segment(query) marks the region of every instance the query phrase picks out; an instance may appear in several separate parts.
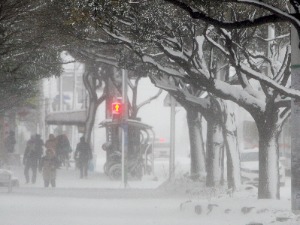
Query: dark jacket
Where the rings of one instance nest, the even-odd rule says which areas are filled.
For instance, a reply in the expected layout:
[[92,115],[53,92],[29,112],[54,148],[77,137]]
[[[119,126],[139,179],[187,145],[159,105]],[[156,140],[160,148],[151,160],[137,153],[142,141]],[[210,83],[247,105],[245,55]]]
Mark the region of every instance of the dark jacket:
[[91,149],[89,145],[89,144],[84,141],[80,141],[77,145],[75,153],[74,158],[79,160],[80,161],[84,161],[86,162],[93,158]]
[[38,162],[40,159],[42,155],[42,150],[41,152],[39,148],[36,148],[36,143],[34,139],[31,139],[27,141],[26,149],[25,150],[23,160],[23,164],[26,165],[26,164],[28,165],[37,166]]
[[44,143],[42,139],[41,139],[39,135],[36,135],[35,142],[35,149],[38,154],[40,154],[40,158],[43,154],[43,149]]

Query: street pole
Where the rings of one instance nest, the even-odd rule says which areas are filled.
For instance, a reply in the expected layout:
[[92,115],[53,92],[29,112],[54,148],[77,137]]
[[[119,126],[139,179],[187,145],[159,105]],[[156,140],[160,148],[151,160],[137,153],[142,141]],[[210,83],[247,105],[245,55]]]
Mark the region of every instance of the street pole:
[[122,183],[124,184],[124,188],[128,187],[127,186],[127,162],[128,142],[128,122],[127,124],[128,116],[127,96],[127,82],[128,78],[127,71],[123,69],[122,70],[122,100],[123,110],[122,115],[123,113],[122,124]]
[[63,80],[61,75],[59,78],[59,111],[62,112],[63,110],[63,92],[62,88],[63,84],[62,85]]
[[169,181],[174,180],[175,176],[175,98],[170,95],[171,108],[170,113],[170,148],[169,165]]
[[[298,214],[300,211],[300,152],[300,140],[299,136],[300,132],[300,101],[292,98],[291,105],[291,195],[292,211]],[[292,48],[291,55],[291,71],[292,75],[291,80],[291,85],[293,89],[300,90],[300,57],[299,42],[300,44],[299,37],[297,31],[292,24],[291,33],[291,50]]]
[[[77,92],[76,87],[77,79],[76,75],[77,77],[76,71],[77,67],[76,69],[76,62],[74,62],[73,84],[73,95],[72,110],[74,111],[76,107],[77,98],[76,97]],[[76,144],[75,135],[76,137],[75,132],[75,128],[73,124],[72,127],[72,138],[71,140],[72,148],[75,148]]]

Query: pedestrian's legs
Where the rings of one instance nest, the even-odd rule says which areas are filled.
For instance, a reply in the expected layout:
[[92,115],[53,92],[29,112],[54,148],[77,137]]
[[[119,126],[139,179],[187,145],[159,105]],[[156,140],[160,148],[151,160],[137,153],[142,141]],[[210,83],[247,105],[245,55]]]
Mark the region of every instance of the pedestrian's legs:
[[30,166],[27,162],[25,165],[24,171],[25,179],[26,179],[26,183],[29,183],[29,172]]
[[45,187],[49,187],[49,180],[48,179],[44,179],[44,185]]
[[84,174],[84,177],[87,177],[88,173],[88,162],[86,162],[85,161],[83,170]]
[[78,160],[78,167],[80,171],[80,178],[83,178],[84,172],[84,162],[82,160]]
[[79,168],[80,170],[80,178],[83,178],[83,174],[84,166],[82,162]]
[[32,180],[31,180],[33,184],[36,182],[37,170],[37,165],[33,165],[35,166],[32,166],[32,174],[33,172],[32,176]]
[[50,183],[51,181],[51,186],[54,187],[56,187],[56,180],[55,179],[51,179]]

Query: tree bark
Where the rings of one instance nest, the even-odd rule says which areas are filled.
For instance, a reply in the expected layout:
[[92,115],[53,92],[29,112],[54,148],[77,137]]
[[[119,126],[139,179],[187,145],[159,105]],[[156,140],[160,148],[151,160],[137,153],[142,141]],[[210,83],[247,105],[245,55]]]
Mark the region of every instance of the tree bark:
[[[90,64],[85,64],[85,72],[83,75],[83,83],[89,94],[89,104],[87,113],[87,117],[85,123],[85,134],[84,132],[85,139],[87,143],[91,143],[91,135],[93,128],[93,127],[95,120],[96,112],[99,105],[105,100],[106,96],[106,88],[105,86],[104,89],[102,96],[98,98],[97,93],[97,89],[96,82],[98,73],[97,71],[98,67],[96,65]],[[107,83],[105,81],[104,84],[106,87]]]
[[205,176],[206,172],[205,157],[205,153],[203,139],[201,127],[201,121],[199,117],[199,114],[197,110],[189,109],[187,109],[187,120],[189,132],[190,146],[191,165],[190,170],[191,178],[194,180],[198,180]]
[[218,120],[209,119],[207,122],[207,139],[206,164],[207,172],[206,185],[209,187],[213,187],[217,186],[221,184],[221,174],[222,176],[221,167],[221,155],[224,147],[224,143],[222,127]]
[[90,100],[90,101],[88,109],[87,117],[85,125],[85,138],[87,143],[91,143],[91,135],[95,121],[96,112],[98,107],[97,100],[96,102],[91,99]]
[[259,175],[258,198],[261,199],[279,199],[280,195],[279,166],[279,148],[278,141],[279,131],[276,129],[275,124],[264,124],[258,126],[259,134]]
[[224,120],[223,127],[224,142],[226,147],[227,165],[227,176],[228,188],[230,188],[234,190],[232,191],[239,190],[241,186],[240,160],[239,149],[239,147],[237,135],[237,129],[234,111],[233,111],[231,107],[228,107],[228,102],[227,104],[224,100],[224,107],[223,116]]

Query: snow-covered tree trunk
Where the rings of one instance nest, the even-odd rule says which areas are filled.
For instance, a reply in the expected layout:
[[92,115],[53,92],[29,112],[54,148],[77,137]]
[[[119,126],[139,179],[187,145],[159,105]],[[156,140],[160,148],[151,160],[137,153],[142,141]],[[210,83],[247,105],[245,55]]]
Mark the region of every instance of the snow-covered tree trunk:
[[237,129],[235,117],[235,113],[231,107],[228,107],[228,103],[224,102],[223,101],[224,105],[223,115],[224,121],[223,128],[224,138],[224,142],[226,147],[227,165],[227,176],[228,188],[232,188],[233,190],[237,190],[240,188],[241,184],[240,162],[239,147],[237,133]]
[[207,140],[206,147],[207,145],[206,152],[206,166],[207,172],[206,185],[209,187],[213,187],[219,185],[220,185],[222,172],[221,171],[221,155],[224,147],[224,143],[222,127],[218,120],[210,119],[207,122]]
[[87,117],[85,123],[85,130],[84,137],[85,135],[85,139],[89,144],[91,141],[91,135],[93,128],[95,120],[96,112],[99,105],[104,101],[106,97],[105,88],[104,89],[102,96],[98,98],[97,93],[97,87],[96,83],[97,83],[98,68],[96,65],[92,65],[86,64],[85,67],[85,71],[83,75],[83,83],[89,94],[89,104],[87,112]]
[[91,135],[95,121],[95,117],[98,106],[97,101],[93,101],[93,99],[90,99],[90,101],[88,109],[86,122],[85,127],[85,138],[88,144],[89,143],[91,142]]
[[279,199],[280,195],[279,166],[279,149],[278,140],[279,132],[273,124],[261,124],[263,125],[258,124],[259,136],[259,176],[258,199]]
[[190,170],[191,177],[193,180],[197,180],[204,177],[206,173],[205,157],[205,153],[203,140],[201,122],[198,111],[196,110],[191,109],[187,109],[187,120],[189,132],[190,146],[191,165]]

